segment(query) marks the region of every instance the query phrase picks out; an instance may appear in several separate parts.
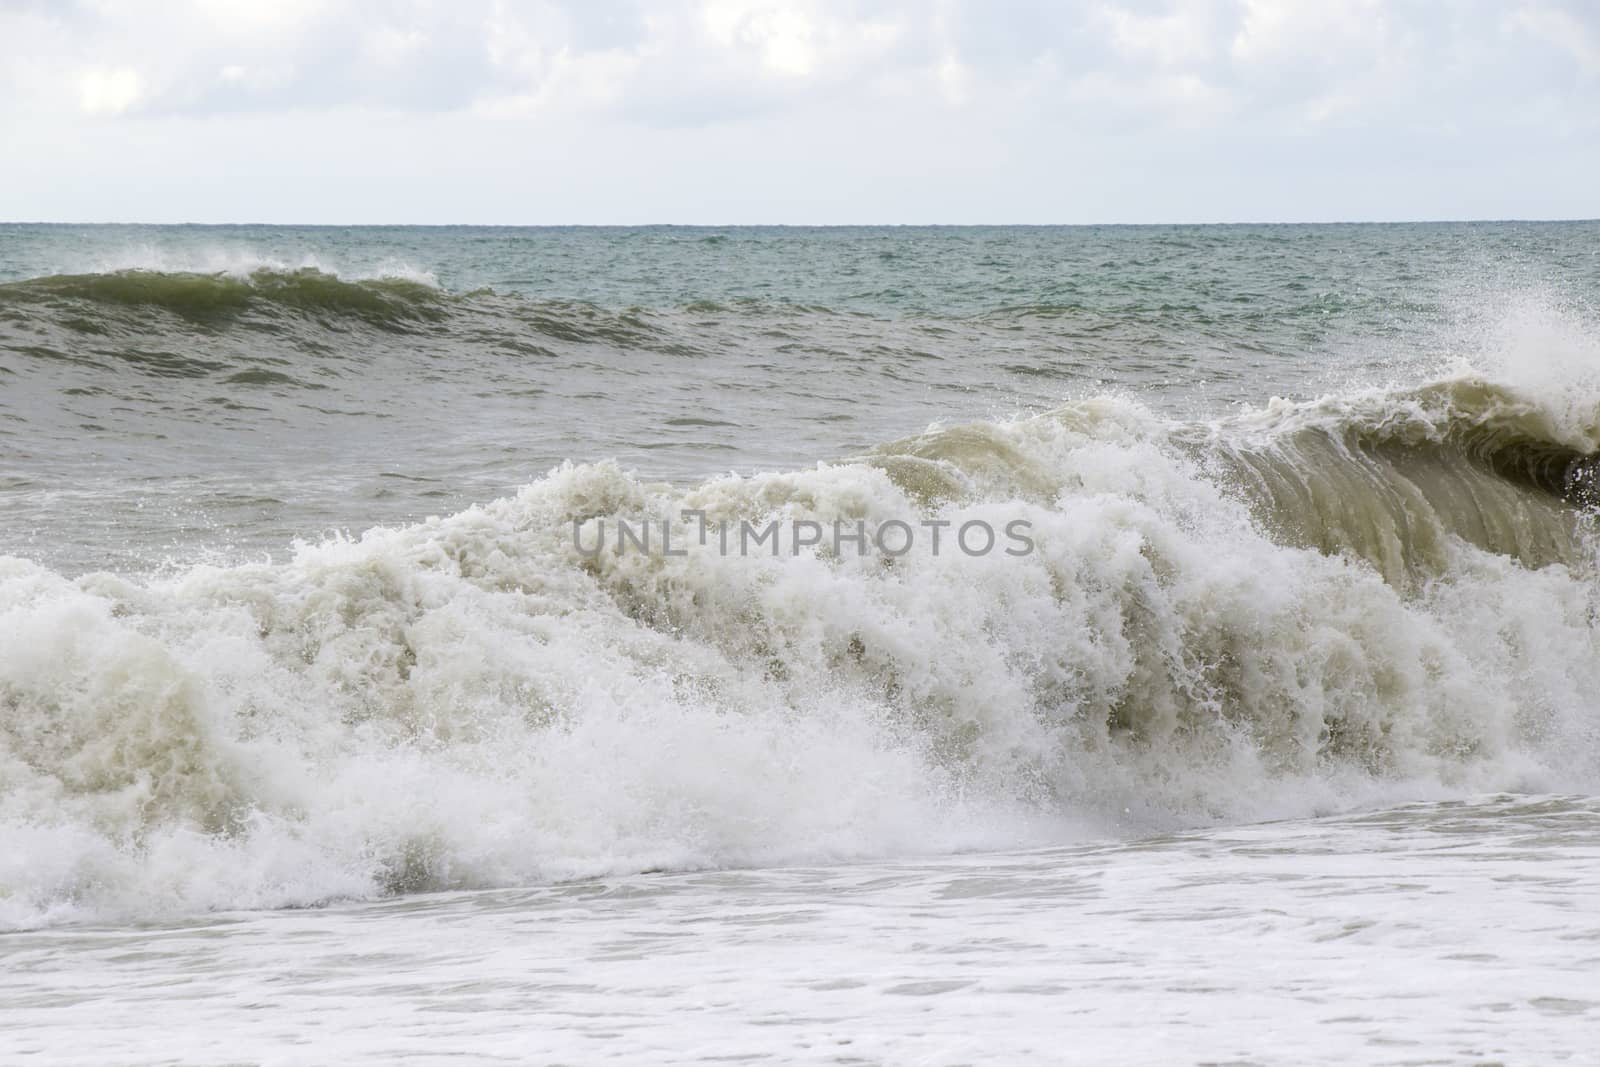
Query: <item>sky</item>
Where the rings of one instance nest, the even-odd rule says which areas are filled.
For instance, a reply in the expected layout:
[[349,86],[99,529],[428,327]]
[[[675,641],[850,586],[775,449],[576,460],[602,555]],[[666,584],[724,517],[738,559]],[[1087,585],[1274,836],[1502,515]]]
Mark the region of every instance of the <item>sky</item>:
[[779,224],[1220,222],[1600,217],[1600,0],[632,0],[309,2],[305,0],[0,0],[0,220],[27,221],[506,224]]

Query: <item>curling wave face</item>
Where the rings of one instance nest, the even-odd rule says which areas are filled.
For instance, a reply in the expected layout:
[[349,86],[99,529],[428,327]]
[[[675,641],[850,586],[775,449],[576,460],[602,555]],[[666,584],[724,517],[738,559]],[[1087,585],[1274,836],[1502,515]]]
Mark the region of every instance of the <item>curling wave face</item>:
[[[1124,399],[1090,398],[1039,417],[937,429],[816,469],[671,485],[643,482],[611,463],[562,466],[511,496],[443,518],[300,547],[290,559],[137,580],[99,572],[75,580],[24,559],[0,559],[0,830],[12,845],[0,859],[0,921],[19,926],[86,916],[311,903],[333,898],[714,865],[774,864],[996,845],[1328,810],[1379,799],[1505,788],[1592,789],[1600,778],[1600,591],[1586,516],[1596,425],[1473,375],[1416,388],[1268,408],[1208,423],[1172,422]],[[692,537],[684,511],[735,521],[1027,520],[1036,549],[1027,555],[805,550],[738,554]],[[683,553],[583,551],[582,529],[644,519],[678,524]]]

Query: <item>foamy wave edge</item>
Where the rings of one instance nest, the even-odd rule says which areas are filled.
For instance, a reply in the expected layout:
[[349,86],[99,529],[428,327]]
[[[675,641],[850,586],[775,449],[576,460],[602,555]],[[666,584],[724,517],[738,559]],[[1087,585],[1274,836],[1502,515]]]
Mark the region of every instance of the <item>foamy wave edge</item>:
[[[1453,534],[1432,540],[1421,581],[1386,581],[1382,563],[1301,543],[1270,526],[1230,468],[1136,404],[1100,397],[1043,417],[941,430],[848,462],[677,488],[643,481],[612,464],[564,465],[511,497],[419,524],[299,548],[287,564],[210,568],[150,581],[100,573],[73,580],[21,559],[0,559],[0,835],[0,923],[14,927],[74,920],[300,904],[422,890],[499,886],[651,870],[831,861],[1032,844],[1501,789],[1592,789],[1600,777],[1594,694],[1600,693],[1600,598],[1588,555],[1534,565]],[[1024,557],[955,553],[729,555],[692,539],[683,511],[734,521],[1028,520],[1038,550]],[[1220,431],[1237,456],[1304,447],[1305,422],[1347,450],[1350,419],[1323,405],[1281,415],[1279,433]],[[577,531],[620,520],[678,522],[685,553],[584,553]]]

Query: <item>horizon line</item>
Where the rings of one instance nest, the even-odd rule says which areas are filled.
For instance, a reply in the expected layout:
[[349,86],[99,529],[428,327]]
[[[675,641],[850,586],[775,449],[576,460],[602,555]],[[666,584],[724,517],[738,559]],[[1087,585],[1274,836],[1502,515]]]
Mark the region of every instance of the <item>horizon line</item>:
[[407,228],[430,229],[1050,229],[1081,228],[1316,226],[1357,226],[1586,223],[1600,222],[1600,215],[1585,217],[1506,217],[1283,220],[1099,222],[864,222],[844,223],[812,222],[723,222],[573,223],[389,222],[280,222],[246,221],[212,222],[190,221],[62,220],[4,220],[0,226],[63,226],[125,227],[384,229]]

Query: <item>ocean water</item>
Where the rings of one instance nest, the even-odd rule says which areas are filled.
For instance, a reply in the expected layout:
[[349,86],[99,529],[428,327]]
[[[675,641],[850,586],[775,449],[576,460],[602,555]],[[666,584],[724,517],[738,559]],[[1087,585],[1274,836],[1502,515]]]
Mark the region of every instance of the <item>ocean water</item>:
[[[1600,554],[1600,222],[1082,228],[580,229],[0,226],[0,1061],[70,1063],[707,1062],[1587,1063],[1600,1040]],[[968,529],[1024,533],[972,552]]]

